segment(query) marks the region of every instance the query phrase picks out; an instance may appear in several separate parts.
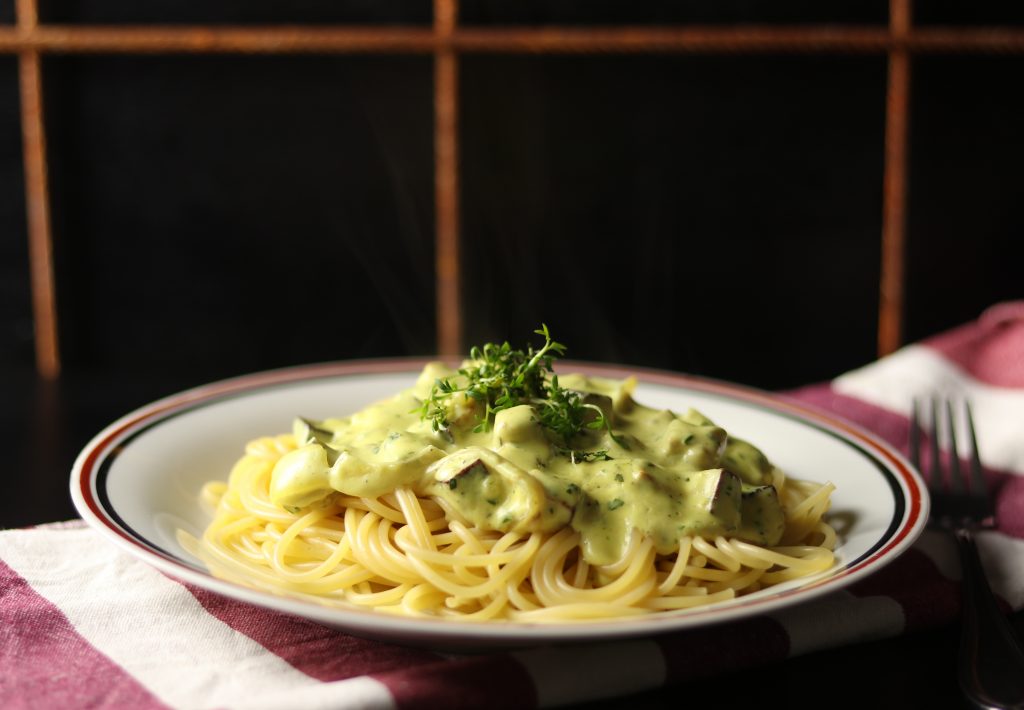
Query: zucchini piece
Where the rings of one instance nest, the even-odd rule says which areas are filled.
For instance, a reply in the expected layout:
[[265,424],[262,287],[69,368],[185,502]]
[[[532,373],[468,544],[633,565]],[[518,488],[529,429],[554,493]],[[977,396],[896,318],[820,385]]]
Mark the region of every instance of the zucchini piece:
[[566,523],[564,519],[552,520],[551,515],[558,512],[560,518],[567,518],[568,509],[560,505],[548,513],[549,501],[542,483],[526,471],[492,451],[481,447],[468,447],[435,462],[426,469],[425,475],[428,491],[450,502],[460,514],[473,524],[485,529],[503,531],[532,531]]
[[744,483],[756,486],[762,486],[771,485],[773,481],[772,476],[773,466],[759,449],[744,440],[730,437],[722,456],[722,465],[740,477]]
[[737,537],[753,543],[765,546],[774,546],[780,542],[785,528],[785,517],[774,486],[754,486],[744,485],[741,500],[741,523]]
[[682,486],[688,510],[684,510],[685,534],[712,537],[719,535],[733,535],[738,530],[741,520],[741,505],[742,485],[740,479],[732,472],[722,469],[711,469],[684,475]]

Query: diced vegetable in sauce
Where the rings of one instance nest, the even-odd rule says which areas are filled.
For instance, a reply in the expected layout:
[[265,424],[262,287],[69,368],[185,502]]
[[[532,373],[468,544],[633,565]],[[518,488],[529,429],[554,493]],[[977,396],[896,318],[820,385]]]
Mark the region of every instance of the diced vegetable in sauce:
[[[621,382],[575,375],[562,375],[559,385],[569,393],[584,418],[568,439],[543,423],[542,404],[520,404],[497,411],[485,427],[480,426],[483,403],[464,391],[451,394],[438,403],[434,419],[445,423],[440,427],[422,416],[423,406],[435,392],[434,383],[445,378],[458,383],[459,374],[437,363],[427,366],[415,387],[343,419],[322,421],[297,420],[294,430],[300,448],[284,456],[273,469],[270,494],[274,503],[292,508],[311,505],[339,492],[356,496],[378,496],[402,485],[441,499],[474,526],[501,531],[552,531],[569,525],[580,533],[584,557],[593,564],[607,564],[620,559],[634,529],[650,537],[660,553],[671,553],[681,536],[733,536],[760,544],[777,545],[785,520],[773,482],[773,467],[761,451],[749,443],[732,437],[695,409],[681,414],[647,407],[633,400],[634,380]],[[599,423],[599,428],[587,426],[586,416]]]

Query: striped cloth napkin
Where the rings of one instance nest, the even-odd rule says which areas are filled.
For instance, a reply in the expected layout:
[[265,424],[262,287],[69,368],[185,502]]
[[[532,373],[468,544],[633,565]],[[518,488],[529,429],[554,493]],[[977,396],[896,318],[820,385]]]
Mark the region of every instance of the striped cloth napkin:
[[[77,522],[0,532],[0,707],[11,709],[36,707],[337,708],[550,706],[620,695],[774,661],[830,647],[896,635],[948,622],[957,614],[959,569],[955,549],[946,538],[927,534],[898,561],[854,586],[804,606],[709,629],[640,640],[485,655],[451,655],[360,639],[304,620],[240,603],[174,580],[125,555]],[[995,306],[974,322],[916,345],[831,382],[798,390],[786,395],[862,424],[900,448],[906,445],[910,398],[935,393],[971,398],[985,462],[997,498],[1001,530],[980,536],[982,557],[995,591],[1015,610],[1024,606],[1024,301]]]

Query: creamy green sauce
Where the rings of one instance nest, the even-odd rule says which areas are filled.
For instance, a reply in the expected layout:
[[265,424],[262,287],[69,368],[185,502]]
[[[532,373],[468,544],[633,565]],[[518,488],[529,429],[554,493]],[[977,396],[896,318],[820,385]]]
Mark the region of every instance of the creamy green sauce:
[[569,525],[580,533],[583,554],[591,564],[609,564],[621,558],[635,529],[651,539],[660,553],[672,553],[682,535],[709,537],[724,535],[767,545],[778,544],[785,521],[773,483],[774,468],[761,451],[745,441],[734,438],[694,409],[682,414],[645,407],[632,399],[633,383],[574,375],[560,376],[561,386],[586,393],[587,401],[600,407],[611,424],[615,437],[606,430],[589,430],[572,442],[574,452],[605,452],[579,461],[552,442],[529,404],[499,411],[491,429],[476,432],[480,414],[477,401],[458,394],[447,403],[449,430],[436,433],[419,415],[420,406],[437,377],[457,378],[456,373],[435,362],[425,368],[415,387],[345,418],[314,422],[298,419],[293,430],[300,448],[282,457],[272,473],[270,496],[275,503],[293,509],[316,504],[337,493],[370,497],[382,495],[402,485],[444,500],[466,520],[482,529],[550,532]]

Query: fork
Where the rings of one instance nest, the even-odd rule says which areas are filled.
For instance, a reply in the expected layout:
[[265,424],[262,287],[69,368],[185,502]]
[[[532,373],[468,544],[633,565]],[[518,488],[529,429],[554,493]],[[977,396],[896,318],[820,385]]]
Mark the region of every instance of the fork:
[[[958,544],[963,570],[962,629],[959,658],[959,683],[962,691],[974,708],[1024,708],[1024,651],[1015,638],[1009,623],[998,607],[985,576],[974,540],[976,530],[995,527],[994,510],[983,479],[973,419],[969,403],[964,404],[964,413],[970,446],[970,459],[965,483],[954,432],[953,405],[947,400],[943,408],[933,397],[930,404],[932,431],[929,448],[930,460],[929,473],[921,468],[921,431],[918,400],[913,401],[909,444],[911,463],[925,475],[932,500],[932,511],[928,525],[951,532]],[[940,463],[939,432],[940,410],[944,410],[946,437],[949,443],[948,481],[944,481],[943,468]]]

